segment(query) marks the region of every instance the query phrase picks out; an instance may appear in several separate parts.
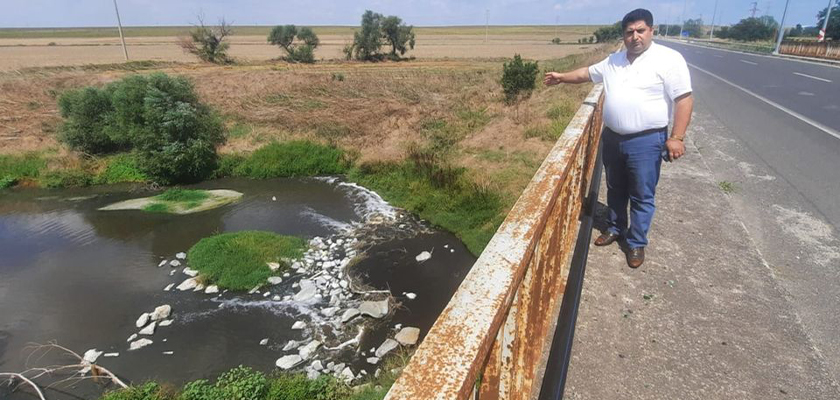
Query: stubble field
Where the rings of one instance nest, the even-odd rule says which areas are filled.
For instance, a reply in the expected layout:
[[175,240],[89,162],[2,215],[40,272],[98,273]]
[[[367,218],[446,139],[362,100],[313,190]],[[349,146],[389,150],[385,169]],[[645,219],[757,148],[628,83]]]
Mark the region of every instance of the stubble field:
[[[592,45],[578,45],[576,40],[591,36],[592,27],[491,27],[487,32],[481,27],[417,28],[417,46],[409,55],[423,59],[468,58],[497,58],[510,57],[515,53],[529,59],[548,60],[588,51]],[[0,72],[36,67],[71,66],[123,62],[124,58],[119,38],[114,28],[89,28],[85,29],[25,30],[0,30]],[[178,62],[195,62],[194,57],[184,53],[178,45],[178,38],[187,34],[188,27],[168,27],[164,28],[126,28],[126,41],[130,59]],[[281,56],[281,50],[267,43],[268,27],[237,27],[230,39],[231,47],[230,54],[240,62],[257,62],[270,60]],[[316,51],[316,58],[323,60],[343,59],[343,47],[352,41],[353,27],[315,27],[315,31],[321,40],[321,45]],[[565,44],[555,45],[550,41],[558,36]]]

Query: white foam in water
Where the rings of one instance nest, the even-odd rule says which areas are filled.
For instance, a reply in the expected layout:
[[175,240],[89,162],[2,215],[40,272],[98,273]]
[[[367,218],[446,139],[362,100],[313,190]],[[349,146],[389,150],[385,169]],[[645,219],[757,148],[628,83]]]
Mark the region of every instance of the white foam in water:
[[346,194],[356,201],[355,211],[362,217],[367,220],[374,216],[380,216],[388,219],[395,220],[397,215],[397,209],[391,205],[375,192],[359,185],[355,183],[342,182],[338,182],[337,186],[347,189]]
[[201,319],[207,318],[223,310],[237,309],[244,310],[259,308],[267,311],[275,315],[292,319],[298,319],[302,316],[308,317],[308,324],[314,324],[321,325],[329,323],[319,314],[319,309],[313,306],[318,302],[304,303],[294,301],[246,300],[238,298],[214,300],[210,300],[219,304],[218,306],[205,311],[189,313],[181,316],[182,321],[186,322],[190,322]]
[[353,229],[353,225],[349,223],[342,222],[327,216],[319,213],[309,206],[305,206],[301,214],[305,216],[313,219],[323,225],[334,229],[340,232],[347,232]]

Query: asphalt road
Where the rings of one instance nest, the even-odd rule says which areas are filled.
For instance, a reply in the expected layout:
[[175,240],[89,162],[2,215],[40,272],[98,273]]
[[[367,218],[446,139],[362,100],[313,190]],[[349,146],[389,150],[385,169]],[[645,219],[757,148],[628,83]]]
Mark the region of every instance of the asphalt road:
[[840,68],[818,64],[732,52],[664,41],[657,42],[681,52],[689,64],[696,101],[692,140],[719,182],[728,182],[736,190],[729,195],[729,201],[749,233],[743,240],[756,246],[763,258],[769,274],[778,282],[779,289],[789,300],[797,315],[792,324],[802,324],[816,353],[821,355],[837,386],[840,376],[840,274],[840,151]]

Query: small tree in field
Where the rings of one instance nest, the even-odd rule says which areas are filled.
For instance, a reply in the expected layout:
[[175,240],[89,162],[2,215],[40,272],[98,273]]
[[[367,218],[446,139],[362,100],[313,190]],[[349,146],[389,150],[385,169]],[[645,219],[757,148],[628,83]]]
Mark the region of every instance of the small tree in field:
[[281,48],[286,51],[287,55],[285,59],[292,62],[314,63],[314,55],[314,50],[319,46],[319,40],[316,34],[310,28],[306,27],[296,28],[295,25],[286,25],[284,26],[277,26],[273,28],[268,37],[268,42]]
[[354,38],[353,43],[347,46],[344,50],[348,60],[354,58],[358,60],[369,61],[381,60],[382,56],[379,52],[382,45],[381,24],[384,15],[368,10],[362,15],[361,30],[354,33]]
[[538,72],[538,66],[537,62],[526,62],[517,54],[511,63],[504,63],[503,68],[503,74],[501,82],[505,96],[506,102],[511,103],[521,96],[528,97],[536,85],[536,79]]
[[413,50],[415,43],[415,37],[412,26],[405,25],[399,17],[395,16],[389,16],[382,19],[381,25],[382,35],[387,42],[391,45],[392,49],[390,55],[391,58],[399,58],[397,52],[399,52],[399,56],[404,55],[409,48]]
[[393,16],[386,17],[381,14],[368,10],[362,15],[361,29],[355,32],[353,43],[344,48],[347,59],[354,59],[365,61],[380,61],[386,56],[379,51],[382,45],[386,43],[392,47],[388,57],[392,59],[397,60],[409,50],[414,48],[415,42],[415,36],[412,26],[405,25],[399,17]]
[[216,26],[204,26],[203,17],[198,16],[199,25],[192,30],[189,38],[183,37],[179,39],[179,46],[186,52],[196,55],[202,61],[221,64],[228,63],[232,60],[226,55],[229,48],[229,43],[225,41],[225,38],[233,34],[231,26],[222,18]]

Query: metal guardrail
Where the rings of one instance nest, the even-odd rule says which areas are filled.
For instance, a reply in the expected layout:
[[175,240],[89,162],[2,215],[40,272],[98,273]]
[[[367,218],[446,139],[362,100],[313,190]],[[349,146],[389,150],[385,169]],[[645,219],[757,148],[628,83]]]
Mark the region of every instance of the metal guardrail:
[[387,395],[385,400],[464,400],[469,398],[514,400],[535,398],[539,395],[558,316],[569,276],[569,269],[585,196],[592,180],[601,134],[603,87],[596,84],[517,202],[423,341],[409,363]]

